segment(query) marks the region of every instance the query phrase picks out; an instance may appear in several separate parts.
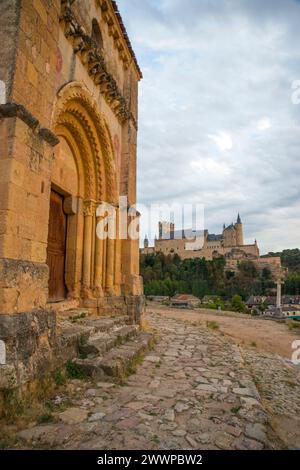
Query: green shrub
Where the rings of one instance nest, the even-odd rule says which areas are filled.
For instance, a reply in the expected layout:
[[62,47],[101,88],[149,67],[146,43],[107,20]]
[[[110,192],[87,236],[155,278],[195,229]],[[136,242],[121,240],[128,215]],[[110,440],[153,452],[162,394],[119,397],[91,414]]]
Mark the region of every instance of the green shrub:
[[53,420],[53,416],[50,414],[46,414],[39,416],[37,420],[37,423],[40,424],[46,424],[52,421]]
[[66,363],[66,368],[67,374],[70,379],[77,379],[82,380],[86,378],[86,374],[85,373],[80,366],[75,363],[71,361],[68,361],[67,365]]
[[64,373],[60,370],[55,373],[54,379],[57,386],[61,386],[65,385],[66,381],[66,377]]
[[237,312],[244,313],[246,310],[246,306],[242,299],[242,297],[238,295],[234,295],[231,301],[232,309]]

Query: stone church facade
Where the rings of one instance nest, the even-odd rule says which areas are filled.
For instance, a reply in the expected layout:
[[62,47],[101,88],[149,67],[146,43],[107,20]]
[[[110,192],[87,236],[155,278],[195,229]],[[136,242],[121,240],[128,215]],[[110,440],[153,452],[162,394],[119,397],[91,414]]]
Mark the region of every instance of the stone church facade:
[[[138,322],[143,308],[142,282],[139,273],[139,240],[124,239],[118,234],[116,239],[103,239],[96,236],[97,217],[96,210],[100,203],[109,203],[120,214],[119,197],[127,197],[129,206],[136,204],[136,153],[138,110],[138,83],[142,76],[116,4],[113,0],[3,0],[0,4],[0,29],[1,45],[0,70],[0,339],[6,346],[7,365],[9,374],[0,378],[0,390],[5,380],[22,382],[35,373],[40,349],[44,357],[51,358],[56,326],[56,313],[76,307],[88,308],[90,313],[100,316],[105,314],[128,315],[133,322]],[[129,223],[140,216],[131,212],[126,215]]]

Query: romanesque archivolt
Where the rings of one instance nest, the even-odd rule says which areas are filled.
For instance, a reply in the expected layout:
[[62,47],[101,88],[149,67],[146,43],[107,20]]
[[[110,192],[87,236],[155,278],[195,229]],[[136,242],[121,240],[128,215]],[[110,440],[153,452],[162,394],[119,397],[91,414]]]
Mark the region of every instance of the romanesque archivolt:
[[53,127],[58,134],[64,136],[72,147],[72,140],[77,148],[77,153],[75,150],[75,158],[80,159],[84,168],[85,180],[85,187],[83,196],[88,199],[92,199],[100,201],[116,202],[117,198],[116,177],[116,171],[114,159],[113,148],[111,142],[110,134],[104,119],[100,114],[97,108],[97,104],[93,99],[89,92],[79,83],[70,83],[63,88],[59,93],[53,117]]

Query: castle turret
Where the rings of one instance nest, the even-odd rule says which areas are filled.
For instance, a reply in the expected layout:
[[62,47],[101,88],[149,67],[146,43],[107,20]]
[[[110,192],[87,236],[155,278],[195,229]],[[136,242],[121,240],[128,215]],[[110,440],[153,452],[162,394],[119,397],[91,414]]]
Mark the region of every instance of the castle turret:
[[149,241],[147,236],[146,234],[144,241],[144,247],[146,250],[149,246]]
[[174,223],[164,222],[159,222],[159,240],[172,240],[174,239],[175,225]]
[[241,219],[240,214],[238,214],[237,223],[235,224],[236,236],[236,240],[237,246],[243,246],[244,244],[243,227],[243,225]]
[[234,247],[237,245],[236,234],[235,226],[232,224],[230,225],[224,229],[223,234],[223,243],[224,247]]

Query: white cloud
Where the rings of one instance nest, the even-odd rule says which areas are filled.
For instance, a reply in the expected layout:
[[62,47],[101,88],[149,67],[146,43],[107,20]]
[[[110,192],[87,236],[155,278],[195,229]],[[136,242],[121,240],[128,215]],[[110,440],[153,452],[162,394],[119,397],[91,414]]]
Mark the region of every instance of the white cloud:
[[[246,238],[252,241],[256,237],[265,250],[282,248],[300,245],[299,228],[299,210],[291,217],[288,208],[300,206],[300,157],[300,105],[292,104],[293,82],[300,79],[300,49],[294,45],[300,43],[300,1],[293,0],[194,0],[177,0],[117,0],[144,75],[140,88],[138,171],[138,198],[141,203],[164,202],[204,202],[206,209],[206,226],[212,231],[220,230],[224,221],[231,222],[240,211],[246,226]],[[280,220],[274,233],[274,218],[280,211]]]
[[271,122],[269,118],[265,117],[258,121],[257,125],[257,129],[262,131],[270,129],[272,127]]
[[228,176],[231,172],[230,167],[224,162],[219,162],[212,158],[207,158],[191,162],[191,168],[194,169],[199,170],[203,178],[203,179],[207,179],[214,178],[223,179]]
[[208,137],[214,141],[218,147],[220,151],[224,152],[225,151],[231,150],[233,147],[233,142],[231,137],[230,134],[227,133],[223,131],[222,131],[215,135],[209,135]]

